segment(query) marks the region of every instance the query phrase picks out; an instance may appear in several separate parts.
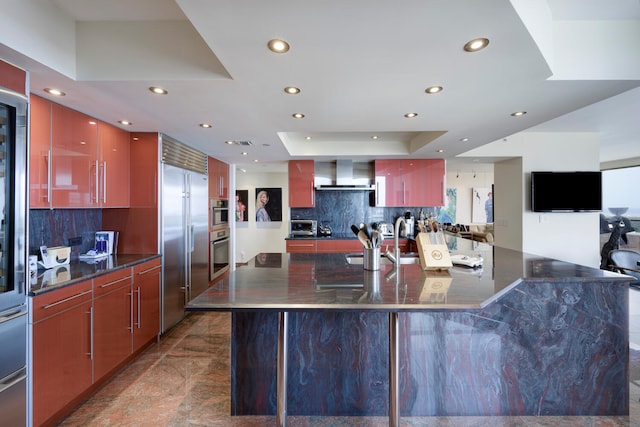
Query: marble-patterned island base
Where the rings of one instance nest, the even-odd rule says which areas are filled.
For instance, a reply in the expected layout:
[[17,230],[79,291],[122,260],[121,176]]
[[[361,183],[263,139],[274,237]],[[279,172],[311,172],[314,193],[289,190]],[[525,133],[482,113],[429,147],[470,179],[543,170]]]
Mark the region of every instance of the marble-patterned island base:
[[[618,282],[559,279],[552,281],[522,281],[514,288],[483,308],[474,310],[426,310],[400,313],[400,416],[405,417],[459,416],[494,416],[629,415],[628,285]],[[389,363],[388,312],[360,311],[290,312],[289,335],[287,412],[293,416],[384,416],[388,414]],[[233,312],[232,317],[231,414],[236,415],[273,415],[276,411],[276,368],[277,312]]]

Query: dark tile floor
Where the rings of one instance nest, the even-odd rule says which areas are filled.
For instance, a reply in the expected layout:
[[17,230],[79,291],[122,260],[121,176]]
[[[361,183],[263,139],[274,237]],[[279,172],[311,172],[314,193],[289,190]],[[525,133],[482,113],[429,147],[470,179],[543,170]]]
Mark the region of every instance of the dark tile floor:
[[[226,313],[194,313],[163,336],[159,343],[153,345],[79,407],[62,422],[61,426],[265,426],[275,425],[275,417],[230,417],[229,379],[230,339],[230,315]],[[435,417],[401,418],[402,426],[453,426],[457,427],[536,426],[552,427],[567,426],[640,426],[640,352],[632,351],[630,417]],[[286,424],[293,426],[388,426],[387,417],[289,417]]]

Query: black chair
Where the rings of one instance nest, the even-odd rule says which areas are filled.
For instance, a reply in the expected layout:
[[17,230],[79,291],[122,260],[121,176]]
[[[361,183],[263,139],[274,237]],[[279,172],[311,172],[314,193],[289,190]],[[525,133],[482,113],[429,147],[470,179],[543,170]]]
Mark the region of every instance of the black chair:
[[640,253],[634,251],[622,249],[616,249],[618,250],[613,250],[608,254],[611,262],[611,268],[623,274],[634,277],[639,280],[630,284],[630,286],[640,289],[640,267],[638,263],[640,260]]

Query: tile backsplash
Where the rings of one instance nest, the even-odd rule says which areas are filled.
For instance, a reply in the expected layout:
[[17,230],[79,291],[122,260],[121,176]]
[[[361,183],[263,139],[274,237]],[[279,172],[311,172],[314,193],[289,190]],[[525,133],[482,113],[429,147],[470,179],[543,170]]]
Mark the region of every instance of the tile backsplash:
[[411,211],[417,220],[420,209],[423,209],[425,214],[432,212],[437,215],[440,207],[372,207],[370,199],[374,193],[370,191],[315,191],[315,208],[291,208],[290,219],[316,219],[319,223],[328,223],[334,234],[351,234],[350,224],[381,222],[393,223],[397,217],[403,215],[407,210]]

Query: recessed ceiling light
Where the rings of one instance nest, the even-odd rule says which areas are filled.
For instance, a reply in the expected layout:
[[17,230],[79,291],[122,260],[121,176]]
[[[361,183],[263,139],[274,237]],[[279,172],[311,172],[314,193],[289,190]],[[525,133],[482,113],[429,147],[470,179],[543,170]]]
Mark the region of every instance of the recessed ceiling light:
[[126,120],[120,120],[117,122],[123,125],[132,125],[132,122],[130,122]]
[[289,94],[296,94],[300,93],[300,89],[296,87],[290,86],[284,88],[284,91]]
[[239,169],[239,170],[244,173],[246,173],[246,169],[242,168]]
[[296,113],[292,114],[292,117],[299,119],[304,118],[305,116],[304,114],[300,113]]
[[310,136],[306,136],[305,138],[306,140],[310,140],[313,138]]
[[153,87],[149,87],[149,89],[152,93],[160,95],[164,95],[168,94],[168,91],[160,87],[152,86]]
[[260,161],[259,160],[256,159],[252,162],[256,163]]
[[376,140],[379,138],[377,135],[373,135],[372,134],[371,139]]
[[229,145],[233,145],[235,143],[231,140],[228,140],[224,142]]
[[484,48],[489,44],[489,40],[485,38],[479,38],[471,40],[464,45],[463,49],[468,52],[475,52]]
[[54,96],[64,96],[67,94],[57,89],[51,88],[45,88],[44,91]]
[[249,154],[246,152],[241,152],[241,155],[245,156]]
[[438,149],[437,152],[439,153],[443,153],[446,151],[443,149]]
[[429,94],[435,94],[440,92],[444,89],[443,88],[442,86],[431,86],[426,89],[425,92]]
[[510,114],[512,115],[510,116],[519,117],[523,116],[528,113],[525,111],[518,111]]
[[268,42],[268,48],[272,51],[276,53],[284,53],[288,51],[290,47],[288,43],[286,41],[279,39],[273,39]]
[[203,128],[211,128],[212,126],[211,124],[207,123],[201,123],[199,126]]
[[418,116],[418,113],[408,113],[403,116],[406,118],[413,118]]
[[468,142],[469,140],[469,138],[462,138],[461,137],[460,142]]

